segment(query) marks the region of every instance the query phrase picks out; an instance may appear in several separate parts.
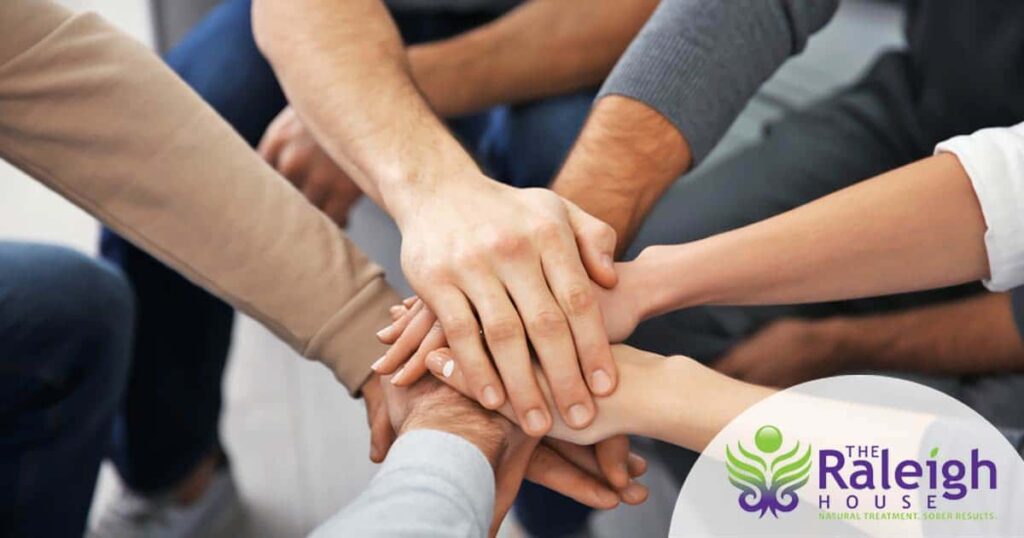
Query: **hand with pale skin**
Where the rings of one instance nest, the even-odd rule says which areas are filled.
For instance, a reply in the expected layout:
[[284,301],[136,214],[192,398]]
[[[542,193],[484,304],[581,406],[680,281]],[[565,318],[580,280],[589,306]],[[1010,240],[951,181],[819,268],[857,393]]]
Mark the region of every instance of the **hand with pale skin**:
[[[495,533],[508,511],[524,478],[553,489],[593,508],[608,509],[615,507],[620,501],[638,503],[646,499],[647,489],[636,483],[619,494],[602,480],[600,473],[600,463],[587,448],[560,441],[538,439],[528,436],[501,415],[484,408],[433,379],[424,379],[409,387],[396,387],[389,383],[383,383],[387,401],[387,414],[391,425],[399,435],[415,429],[434,429],[458,435],[474,444],[494,467],[496,482],[496,502],[491,534]],[[638,476],[646,470],[646,462],[632,454],[627,463],[631,476]]]

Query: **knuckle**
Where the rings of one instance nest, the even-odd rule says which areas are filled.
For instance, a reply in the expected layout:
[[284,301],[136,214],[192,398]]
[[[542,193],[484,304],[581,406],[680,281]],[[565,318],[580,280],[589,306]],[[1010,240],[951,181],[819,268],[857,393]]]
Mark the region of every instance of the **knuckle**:
[[475,248],[465,248],[453,252],[452,257],[455,267],[462,269],[474,270],[483,266],[484,262],[482,254]]
[[529,319],[528,324],[530,332],[538,337],[545,337],[557,335],[567,330],[567,325],[563,316],[561,313],[553,310],[547,310],[537,313]]
[[442,322],[447,337],[453,340],[467,338],[474,336],[479,333],[475,322],[472,318],[460,315],[451,315],[444,318]]
[[525,252],[529,243],[525,237],[514,233],[504,232],[498,232],[493,235],[489,242],[490,249],[499,256],[507,258],[514,257]]
[[516,339],[520,337],[522,333],[522,327],[518,319],[511,317],[501,317],[484,323],[484,331],[486,336],[489,341],[498,342],[503,342]]
[[591,310],[595,303],[595,298],[590,286],[574,285],[564,294],[563,299],[564,307],[570,316],[579,316],[587,313]]
[[533,225],[533,233],[541,242],[552,242],[556,241],[560,238],[562,231],[562,223],[552,219],[542,219]]

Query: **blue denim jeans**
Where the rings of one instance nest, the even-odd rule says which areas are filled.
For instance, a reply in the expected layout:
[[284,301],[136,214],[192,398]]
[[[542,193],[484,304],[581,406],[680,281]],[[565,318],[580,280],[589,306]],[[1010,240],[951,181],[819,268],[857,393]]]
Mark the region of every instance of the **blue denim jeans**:
[[[101,248],[104,256],[118,264],[130,280],[137,296],[136,339],[125,403],[117,422],[113,459],[124,481],[136,491],[156,492],[167,488],[186,475],[204,455],[218,445],[218,420],[221,408],[221,382],[230,343],[233,315],[230,307],[192,284],[114,234],[104,230]],[[212,11],[165,57],[168,64],[252,145],[256,145],[271,121],[287,103],[272,71],[256,47],[250,28],[250,0],[228,0]],[[449,127],[494,178],[521,187],[546,185],[561,164],[589,110],[594,92],[588,91],[493,110],[449,121]],[[495,13],[396,12],[393,14],[407,44],[446,38],[490,21]]]
[[0,536],[82,537],[100,462],[107,448],[112,423],[126,381],[133,321],[133,301],[128,283],[114,268],[65,248],[24,243],[0,242],[0,441]]

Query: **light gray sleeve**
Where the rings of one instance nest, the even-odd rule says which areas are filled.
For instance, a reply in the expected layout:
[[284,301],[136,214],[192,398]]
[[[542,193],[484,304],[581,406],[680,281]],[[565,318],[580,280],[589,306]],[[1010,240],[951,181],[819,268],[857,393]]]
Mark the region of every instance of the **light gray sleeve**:
[[690,145],[695,164],[707,155],[758,88],[786,59],[802,50],[810,36],[826,24],[837,9],[838,0],[662,0],[656,11],[615,67],[598,96],[616,94],[639,100],[659,111],[683,133]]
[[312,538],[357,537],[475,538],[487,536],[493,515],[495,491],[493,470],[484,455],[475,445],[456,435],[434,430],[416,430],[401,436],[394,444],[380,470],[366,489],[354,500],[312,533]]

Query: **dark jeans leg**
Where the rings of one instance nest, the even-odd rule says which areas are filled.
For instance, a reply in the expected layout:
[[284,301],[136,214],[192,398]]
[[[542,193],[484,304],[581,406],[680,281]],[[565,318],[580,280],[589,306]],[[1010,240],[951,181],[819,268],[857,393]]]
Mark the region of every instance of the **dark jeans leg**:
[[[102,255],[118,264],[129,278],[137,298],[137,334],[129,385],[116,430],[113,458],[123,479],[134,490],[144,492],[162,491],[181,479],[217,446],[222,378],[230,342],[234,310],[111,232],[103,232]],[[285,105],[285,98],[268,63],[261,56],[252,37],[249,0],[231,0],[216,8],[168,54],[165,61],[251,144],[257,144],[267,125]]]
[[43,245],[0,242],[0,473],[0,536],[82,537],[100,463],[108,446],[111,426],[126,381],[132,332],[133,303],[128,283],[115,269],[68,249]]

